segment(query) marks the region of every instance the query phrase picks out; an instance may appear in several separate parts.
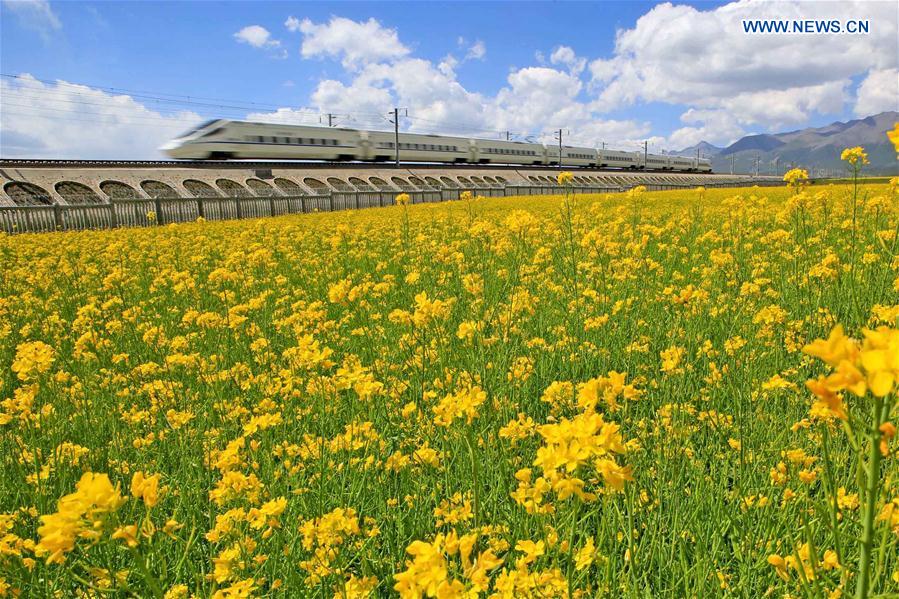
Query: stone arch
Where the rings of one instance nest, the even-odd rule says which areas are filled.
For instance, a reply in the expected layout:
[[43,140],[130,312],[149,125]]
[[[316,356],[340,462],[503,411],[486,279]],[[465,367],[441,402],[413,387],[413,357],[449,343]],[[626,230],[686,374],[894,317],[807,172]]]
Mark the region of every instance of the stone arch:
[[27,206],[52,205],[54,201],[48,192],[40,186],[31,183],[20,181],[13,181],[5,184],[3,189],[17,206]]
[[333,176],[326,179],[328,185],[339,191],[354,191],[354,187],[350,183],[345,180]]
[[140,199],[140,194],[134,188],[129,185],[119,181],[111,180],[108,180],[101,182],[99,186],[102,192],[107,195],[110,199]]
[[443,184],[437,179],[433,177],[427,176],[426,175],[425,180],[427,184],[438,188],[443,186]]
[[445,176],[440,176],[440,180],[443,185],[450,188],[457,188],[459,187],[458,183],[449,177]]
[[394,185],[400,189],[404,189],[405,190],[414,188],[414,186],[409,183],[409,181],[397,176],[393,176],[395,177],[391,177],[391,181]]
[[380,191],[390,191],[391,188],[387,182],[382,179],[378,177],[370,177],[369,180],[370,184]]
[[99,204],[104,202],[100,198],[91,188],[84,184],[72,181],[60,181],[55,184],[55,190],[69,205],[92,204]]
[[471,180],[466,177],[460,176],[458,176],[457,179],[460,184],[465,187],[473,187],[474,185]]
[[327,185],[318,179],[310,177],[303,178],[303,183],[312,190],[316,193],[320,193],[321,194],[326,193],[330,190]]
[[290,196],[301,195],[305,193],[299,184],[289,179],[283,178],[277,178],[274,180],[275,186],[285,194]]
[[228,197],[251,197],[252,195],[247,189],[235,181],[225,178],[216,179],[216,186]]
[[209,184],[199,180],[192,179],[184,180],[182,184],[193,197],[218,197],[220,194]]
[[176,198],[179,196],[174,188],[162,182],[154,180],[145,180],[140,183],[142,189],[152,198]]
[[266,182],[256,178],[251,178],[246,180],[246,185],[258,196],[263,197],[267,197],[276,195],[274,188]]
[[369,191],[373,189],[373,188],[369,183],[358,177],[349,177],[349,183],[357,189],[361,191]]

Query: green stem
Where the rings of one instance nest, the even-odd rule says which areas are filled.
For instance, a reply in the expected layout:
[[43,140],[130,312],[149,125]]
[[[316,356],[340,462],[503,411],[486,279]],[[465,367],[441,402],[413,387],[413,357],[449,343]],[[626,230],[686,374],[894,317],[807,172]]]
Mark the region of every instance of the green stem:
[[145,556],[135,548],[130,548],[132,554],[135,558],[136,564],[138,568],[152,592],[154,597],[159,598],[163,598],[163,592],[157,580],[150,572],[147,566]]
[[858,568],[859,575],[856,590],[856,599],[865,599],[869,596],[870,582],[870,573],[874,540],[874,521],[879,494],[881,454],[879,447],[879,428],[883,404],[883,398],[876,398],[873,411],[872,426],[869,436],[869,453],[866,471],[866,486],[864,500],[863,531],[861,541],[861,549]]
[[473,509],[475,517],[475,527],[480,527],[480,512],[479,489],[479,464],[474,449],[475,445],[472,438],[473,434],[471,427],[467,427],[465,437],[466,443],[468,447],[471,466],[473,479]]

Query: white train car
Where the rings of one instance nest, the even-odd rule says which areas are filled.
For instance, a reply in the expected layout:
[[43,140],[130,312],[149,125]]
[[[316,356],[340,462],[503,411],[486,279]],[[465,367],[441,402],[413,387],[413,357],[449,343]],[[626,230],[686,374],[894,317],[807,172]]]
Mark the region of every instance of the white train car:
[[648,170],[669,170],[670,166],[668,156],[662,155],[649,154],[644,156],[640,155],[640,160],[641,168]]
[[669,162],[671,170],[680,171],[695,171],[697,168],[696,159],[678,156],[669,156]]
[[488,164],[520,164],[539,165],[544,164],[544,146],[539,144],[520,142],[493,140],[472,140],[476,148],[476,154],[473,162]]
[[314,127],[218,120],[205,123],[162,148],[167,154],[175,158],[208,159],[226,159],[237,158],[260,159],[316,160],[355,160],[359,152],[361,138],[360,131],[350,129]]
[[563,159],[562,166],[574,166],[595,167],[598,161],[596,149],[591,148],[563,146],[562,151]]
[[[583,166],[588,167],[593,166],[597,166],[598,160],[597,150],[590,148],[586,148],[567,146],[562,146],[562,166]],[[559,159],[560,151],[558,145],[547,145],[545,148],[545,155],[544,164],[549,165],[560,165]]]
[[642,154],[635,152],[629,152],[614,150],[608,150],[604,149],[597,151],[600,167],[604,167],[628,169],[638,169],[642,164]]
[[[422,162],[463,163],[476,162],[475,140],[465,138],[416,134],[399,134],[399,152],[403,160]],[[396,155],[396,135],[388,132],[371,132],[363,131],[360,141],[361,148],[357,156],[358,160],[385,161],[394,160]]]
[[712,172],[711,160],[706,158],[701,158],[696,161],[696,171],[704,173],[708,173]]

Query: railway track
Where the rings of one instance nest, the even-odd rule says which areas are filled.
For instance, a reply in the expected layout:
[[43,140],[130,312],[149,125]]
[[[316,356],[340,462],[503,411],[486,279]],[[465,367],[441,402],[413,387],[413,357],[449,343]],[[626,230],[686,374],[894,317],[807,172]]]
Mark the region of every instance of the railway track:
[[[397,168],[392,162],[333,162],[321,161],[315,162],[293,161],[241,161],[237,160],[219,161],[208,160],[194,161],[161,160],[155,161],[113,160],[68,160],[46,159],[0,159],[0,169],[31,168],[63,169],[106,168],[197,168],[220,169],[287,169],[292,168],[315,169],[385,169]],[[532,170],[545,171],[571,170],[625,174],[653,173],[670,174],[712,175],[718,173],[702,173],[655,169],[640,170],[572,166],[518,165],[464,164],[450,164],[401,162],[399,169],[478,169],[502,171]]]

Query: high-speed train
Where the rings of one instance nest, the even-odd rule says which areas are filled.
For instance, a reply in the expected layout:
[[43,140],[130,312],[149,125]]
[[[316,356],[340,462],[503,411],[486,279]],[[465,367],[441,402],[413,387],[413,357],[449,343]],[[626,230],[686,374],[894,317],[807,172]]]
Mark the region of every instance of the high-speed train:
[[[397,151],[395,133],[339,128],[285,125],[224,120],[210,120],[165,145],[160,149],[173,158],[199,160],[254,159],[388,162],[395,158]],[[399,152],[402,162],[416,162],[468,164],[560,165],[559,146],[523,142],[488,140],[436,135],[399,133]],[[561,164],[565,167],[573,166],[663,170],[694,172],[711,172],[711,162],[707,159],[661,155],[581,147],[563,146]]]

